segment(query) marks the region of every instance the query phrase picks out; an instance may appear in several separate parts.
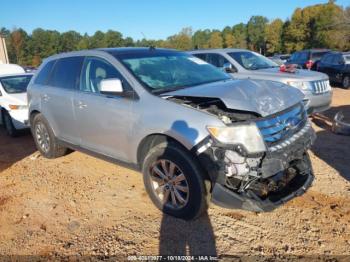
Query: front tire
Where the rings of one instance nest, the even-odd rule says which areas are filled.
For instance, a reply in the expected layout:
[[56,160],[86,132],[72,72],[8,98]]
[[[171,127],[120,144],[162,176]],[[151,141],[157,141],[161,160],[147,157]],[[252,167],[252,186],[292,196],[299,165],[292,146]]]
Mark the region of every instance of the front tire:
[[18,131],[13,124],[13,122],[12,118],[8,112],[6,111],[4,111],[3,114],[3,124],[5,128],[7,134],[12,137],[16,137],[18,135]]
[[175,217],[187,220],[195,219],[208,209],[208,201],[209,189],[206,182],[203,177],[203,173],[196,159],[187,151],[179,145],[173,142],[163,142],[150,150],[145,158],[142,169],[143,173],[144,182],[146,190],[152,201],[157,207],[165,213]]
[[350,87],[350,76],[344,76],[342,81],[342,85],[345,89],[349,89]]
[[42,155],[47,158],[51,159],[60,157],[66,155],[68,150],[60,145],[51,128],[45,118],[40,113],[34,116],[32,127],[32,134],[37,148]]

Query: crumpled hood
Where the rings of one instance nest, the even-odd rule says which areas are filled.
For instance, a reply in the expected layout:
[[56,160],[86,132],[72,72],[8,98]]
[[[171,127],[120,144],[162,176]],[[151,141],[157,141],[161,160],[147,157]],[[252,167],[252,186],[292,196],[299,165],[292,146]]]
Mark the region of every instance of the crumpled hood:
[[227,108],[238,110],[254,112],[264,117],[269,115],[274,114],[294,105],[302,100],[304,96],[298,89],[288,86],[279,82],[259,80],[227,80],[183,89],[163,94],[163,96],[179,96],[202,97],[218,98],[221,99]]
[[273,77],[277,80],[279,80],[276,78],[285,78],[298,80],[303,81],[308,81],[323,80],[328,79],[328,75],[319,72],[308,70],[301,69],[297,69],[295,73],[281,72],[279,68],[278,67],[274,68],[273,68],[254,70],[250,72],[257,78],[260,76]]

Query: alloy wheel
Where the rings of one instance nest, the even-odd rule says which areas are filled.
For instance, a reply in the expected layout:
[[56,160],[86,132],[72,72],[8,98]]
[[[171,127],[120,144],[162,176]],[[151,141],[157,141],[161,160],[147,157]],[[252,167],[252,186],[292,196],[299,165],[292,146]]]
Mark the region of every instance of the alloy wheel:
[[35,131],[35,133],[38,144],[42,150],[43,151],[46,153],[49,151],[50,147],[50,138],[46,127],[43,123],[39,122],[36,126]]
[[160,159],[153,164],[150,169],[150,177],[153,190],[159,201],[165,206],[167,206],[173,209],[180,209],[185,206],[188,202],[189,198],[189,188],[187,180],[184,174],[178,166],[170,160]]

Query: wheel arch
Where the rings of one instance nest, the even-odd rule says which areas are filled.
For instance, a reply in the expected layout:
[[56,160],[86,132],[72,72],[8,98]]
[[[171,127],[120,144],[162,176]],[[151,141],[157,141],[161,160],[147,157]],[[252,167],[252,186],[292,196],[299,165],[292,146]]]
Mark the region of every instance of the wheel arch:
[[40,111],[38,110],[34,110],[30,112],[29,119],[29,123],[31,127],[32,125],[32,121],[33,123],[34,117],[38,114],[40,114]]
[[166,134],[156,133],[147,136],[142,139],[138,146],[137,151],[137,162],[138,166],[142,169],[143,162],[146,156],[148,151],[155,146],[161,143],[166,142],[170,142],[175,143],[181,147],[184,150],[188,152],[198,161],[198,157],[194,154],[185,145],[175,138]]

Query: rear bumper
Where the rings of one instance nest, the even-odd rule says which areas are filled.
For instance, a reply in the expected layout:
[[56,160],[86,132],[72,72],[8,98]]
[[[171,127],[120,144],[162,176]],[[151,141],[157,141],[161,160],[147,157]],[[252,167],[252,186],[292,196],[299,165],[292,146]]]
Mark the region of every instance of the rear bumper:
[[317,113],[322,112],[330,108],[332,100],[332,92],[327,92],[327,93],[316,95],[312,94],[308,94],[305,96],[306,106],[308,114]]

